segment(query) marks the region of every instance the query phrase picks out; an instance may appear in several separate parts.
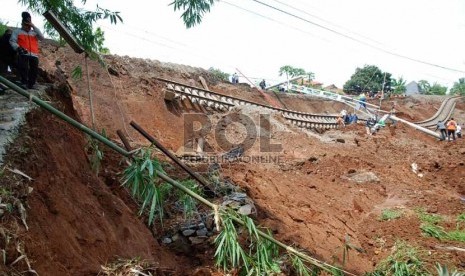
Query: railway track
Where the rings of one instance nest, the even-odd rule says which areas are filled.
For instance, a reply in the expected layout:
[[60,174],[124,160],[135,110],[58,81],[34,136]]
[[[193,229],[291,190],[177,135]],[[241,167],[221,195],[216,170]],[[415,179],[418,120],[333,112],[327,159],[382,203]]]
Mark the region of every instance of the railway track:
[[440,107],[436,113],[430,118],[426,120],[414,123],[418,125],[427,128],[435,128],[438,122],[440,121],[444,121],[448,120],[451,116],[454,110],[456,103],[458,99],[462,98],[462,96],[453,96],[443,101]]
[[268,105],[257,103],[231,96],[225,95],[199,88],[161,78],[156,78],[166,84],[166,91],[171,92],[170,100],[188,100],[193,105],[199,105],[212,110],[223,112],[230,110],[236,106],[246,106],[259,107],[281,113],[287,120],[300,127],[310,129],[333,129],[338,127],[337,122],[336,124],[337,115],[314,114],[295,111],[287,109],[273,107]]

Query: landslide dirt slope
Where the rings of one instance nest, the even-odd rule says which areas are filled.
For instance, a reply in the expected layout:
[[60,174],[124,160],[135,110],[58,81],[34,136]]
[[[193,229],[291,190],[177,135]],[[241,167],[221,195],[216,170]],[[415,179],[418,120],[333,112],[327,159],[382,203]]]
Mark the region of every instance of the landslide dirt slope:
[[[257,144],[245,151],[244,156],[279,156],[279,162],[264,162],[238,161],[220,164],[222,173],[244,189],[256,203],[259,223],[272,229],[277,238],[289,244],[294,244],[330,263],[341,264],[344,244],[348,238],[353,246],[362,248],[363,252],[351,251],[345,268],[358,274],[372,270],[379,262],[390,254],[396,240],[403,240],[427,250],[430,265],[436,261],[461,267],[465,262],[465,253],[458,251],[447,251],[437,246],[461,246],[461,243],[441,241],[422,235],[416,210],[423,208],[429,212],[442,215],[448,223],[447,227],[454,228],[454,218],[465,212],[461,196],[465,195],[464,139],[452,143],[440,142],[404,125],[383,129],[377,136],[367,137],[362,124],[320,134],[302,130],[290,124],[277,114],[271,114],[274,121],[272,138],[274,143],[282,145],[282,151],[272,154],[260,150]],[[170,269],[175,269],[175,262],[182,263],[180,270],[191,271],[194,265],[185,259],[179,259],[159,245],[142,221],[137,219],[134,206],[121,200],[114,167],[103,180],[90,173],[84,150],[85,140],[81,133],[41,112],[29,116],[28,141],[34,145],[31,155],[12,157],[13,162],[35,179],[32,192],[29,196],[27,244],[28,255],[34,262],[34,268],[48,275],[86,275],[95,273],[100,265],[119,255],[126,257],[142,256]],[[162,77],[201,87],[197,76],[206,78],[211,90],[262,103],[266,102],[256,90],[244,85],[233,86],[219,81],[202,69],[126,57],[108,56],[104,58],[113,70],[111,75],[96,62],[90,61],[89,69],[97,130],[104,129],[110,138],[117,140],[116,130],[123,130],[134,145],[149,145],[147,141],[129,127],[129,121],[135,121],[171,150],[176,151],[190,138],[183,135],[183,113],[197,110],[190,105],[176,106],[166,103],[163,98],[163,83],[155,78]],[[73,80],[69,77],[74,67],[80,64],[85,70],[83,57],[74,54],[69,48],[43,44],[41,66],[44,71],[42,77],[50,81],[67,80],[58,87],[67,87],[71,100],[61,108],[91,126],[87,82]],[[402,117],[414,121],[425,119],[435,113],[443,98],[431,97],[418,97],[392,100],[383,104],[390,106],[394,104]],[[337,114],[343,106],[331,102],[292,95],[280,95],[280,100],[295,111]],[[397,220],[383,221],[379,219],[381,212],[389,207],[402,210],[404,215]],[[233,140],[243,136],[244,127],[233,125],[224,127]],[[246,114],[257,124],[259,110],[237,109],[230,114]],[[465,105],[463,101],[458,104],[454,115],[462,123],[465,119]],[[224,151],[210,134],[206,140],[213,148]],[[372,180],[358,183],[357,176],[363,177],[370,176]],[[213,122],[222,115],[209,114]],[[416,174],[411,170],[414,162],[418,168]]]
[[[124,193],[115,181],[116,175],[111,172],[111,165],[105,164],[106,171],[102,172],[101,177],[96,177],[90,169],[88,159],[85,151],[86,139],[84,135],[69,125],[43,110],[36,110],[27,115],[27,125],[22,128],[20,136],[9,149],[5,166],[24,172],[34,180],[28,181],[8,171],[4,172],[2,185],[19,186],[23,190],[29,187],[28,192],[14,193],[21,199],[27,198],[26,213],[29,230],[25,231],[23,226],[4,220],[1,226],[2,248],[7,248],[6,261],[7,267],[0,266],[0,271],[18,272],[27,270],[25,259],[13,265],[14,261],[23,254],[27,257],[32,268],[40,275],[97,275],[103,265],[107,265],[119,258],[128,259],[139,258],[147,260],[161,271],[176,272],[180,275],[185,274],[186,265],[189,266],[189,260],[178,257],[162,248],[143,221],[138,218],[134,204],[130,201],[125,200]],[[54,105],[70,116],[76,118],[70,100],[58,92],[52,94]],[[107,154],[107,159],[111,158],[111,154]]]

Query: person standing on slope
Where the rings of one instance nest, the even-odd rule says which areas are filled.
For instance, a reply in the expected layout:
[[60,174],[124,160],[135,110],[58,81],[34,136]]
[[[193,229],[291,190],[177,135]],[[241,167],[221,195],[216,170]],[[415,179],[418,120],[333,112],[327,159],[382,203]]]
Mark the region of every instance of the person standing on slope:
[[456,133],[455,131],[457,138],[461,138],[462,136],[461,132],[462,126],[461,128],[460,124],[457,124]]
[[442,121],[438,121],[437,126],[435,130],[438,130],[439,129],[441,136],[440,140],[443,141],[446,139],[447,132],[446,131],[446,126],[444,122]]
[[447,125],[447,129],[448,141],[450,141],[450,136],[452,135],[454,142],[456,138],[455,136],[455,132],[457,127],[457,124],[453,117],[448,121]]
[[22,12],[22,21],[20,29],[15,29],[12,34],[10,40],[11,47],[18,53],[18,69],[20,76],[22,85],[29,89],[33,88],[37,80],[39,59],[39,45],[38,41],[44,39],[42,32],[32,23],[30,14],[26,12]]

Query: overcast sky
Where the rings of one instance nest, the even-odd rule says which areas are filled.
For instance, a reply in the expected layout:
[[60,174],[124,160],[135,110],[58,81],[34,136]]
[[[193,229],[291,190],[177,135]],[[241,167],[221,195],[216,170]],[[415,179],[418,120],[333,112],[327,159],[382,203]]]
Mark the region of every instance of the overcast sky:
[[[313,72],[317,80],[327,85],[334,84],[341,88],[357,68],[366,65],[375,65],[397,78],[402,76],[408,82],[424,79],[432,83],[437,82],[450,88],[454,82],[465,75],[465,0],[394,0],[386,2],[367,0],[258,0],[264,4],[251,0],[228,0],[216,2],[211,11],[205,15],[201,24],[187,30],[178,13],[168,4],[173,0],[96,1],[88,0],[86,9],[94,9],[97,2],[101,7],[120,12],[124,20],[123,24],[111,25],[107,22],[99,22],[106,35],[105,45],[114,54],[153,59],[205,68],[214,67],[231,74],[235,72],[235,67],[251,78],[266,78],[269,84],[279,80],[279,67],[289,65]],[[14,25],[20,21],[20,13],[25,9],[18,5],[16,0],[2,0],[0,19]],[[37,24],[45,19],[36,13],[32,20]],[[280,12],[273,7],[287,12]]]

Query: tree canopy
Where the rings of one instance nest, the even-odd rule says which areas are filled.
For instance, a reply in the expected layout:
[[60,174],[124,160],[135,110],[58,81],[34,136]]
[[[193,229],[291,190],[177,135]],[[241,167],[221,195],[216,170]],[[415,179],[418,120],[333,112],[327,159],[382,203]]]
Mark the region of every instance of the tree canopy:
[[179,10],[183,11],[181,16],[187,28],[191,28],[197,24],[200,24],[205,13],[209,12],[214,3],[219,0],[175,0],[169,5],[173,5],[175,11]]
[[392,79],[391,81],[391,85],[392,93],[397,94],[402,94],[406,92],[406,80],[403,79],[403,77],[399,77],[399,79]]
[[451,94],[455,94],[464,95],[465,97],[465,78],[460,78],[457,82],[456,81],[451,89]]
[[448,88],[437,83],[435,83],[431,85],[428,81],[424,80],[420,80],[418,83],[420,88],[420,92],[423,94],[428,95],[445,95],[447,91]]
[[431,87],[431,86],[429,82],[425,80],[420,80],[418,83],[420,90],[420,91],[422,94],[426,94],[428,90],[429,91]]
[[[94,30],[94,23],[101,19],[108,19],[115,25],[118,21],[122,22],[123,20],[119,12],[103,8],[97,5],[94,11],[78,8],[73,3],[79,1],[63,0],[18,0],[18,2],[37,14],[41,14],[50,9],[57,17],[80,42],[87,51],[98,52],[102,50],[102,34]],[[174,11],[180,10],[182,12],[181,16],[187,28],[200,24],[205,13],[209,12],[214,3],[219,0],[175,0],[170,4],[174,7]],[[53,29],[51,25],[45,24],[45,32],[53,37],[58,38],[57,32]],[[85,6],[88,0],[79,0]]]
[[[18,1],[30,10],[38,14],[42,14],[49,10],[53,12],[57,17],[80,42],[87,52],[98,52],[105,49],[102,48],[103,44],[103,31],[93,30],[93,24],[99,20],[104,19],[108,19],[115,25],[118,21],[123,22],[120,12],[114,12],[103,8],[97,5],[94,11],[77,8],[72,1],[66,0],[56,0],[52,1],[46,0],[20,0]],[[48,22],[45,26],[45,32],[54,37],[58,37],[57,33]],[[85,5],[88,0],[81,0],[81,4]]]
[[[310,83],[314,79],[315,75],[313,72],[307,71],[301,68],[297,68],[289,65],[284,65],[286,66],[282,66],[279,70],[279,74],[281,77],[284,73],[286,76],[287,80],[289,80],[289,77],[303,76],[307,76]],[[303,84],[303,80],[302,78],[302,83],[300,84]]]
[[391,74],[386,72],[382,72],[377,66],[371,65],[366,65],[362,68],[356,68],[355,73],[351,77],[343,86],[343,91],[349,94],[358,94],[362,92],[376,92],[384,90],[385,91],[391,91]]

